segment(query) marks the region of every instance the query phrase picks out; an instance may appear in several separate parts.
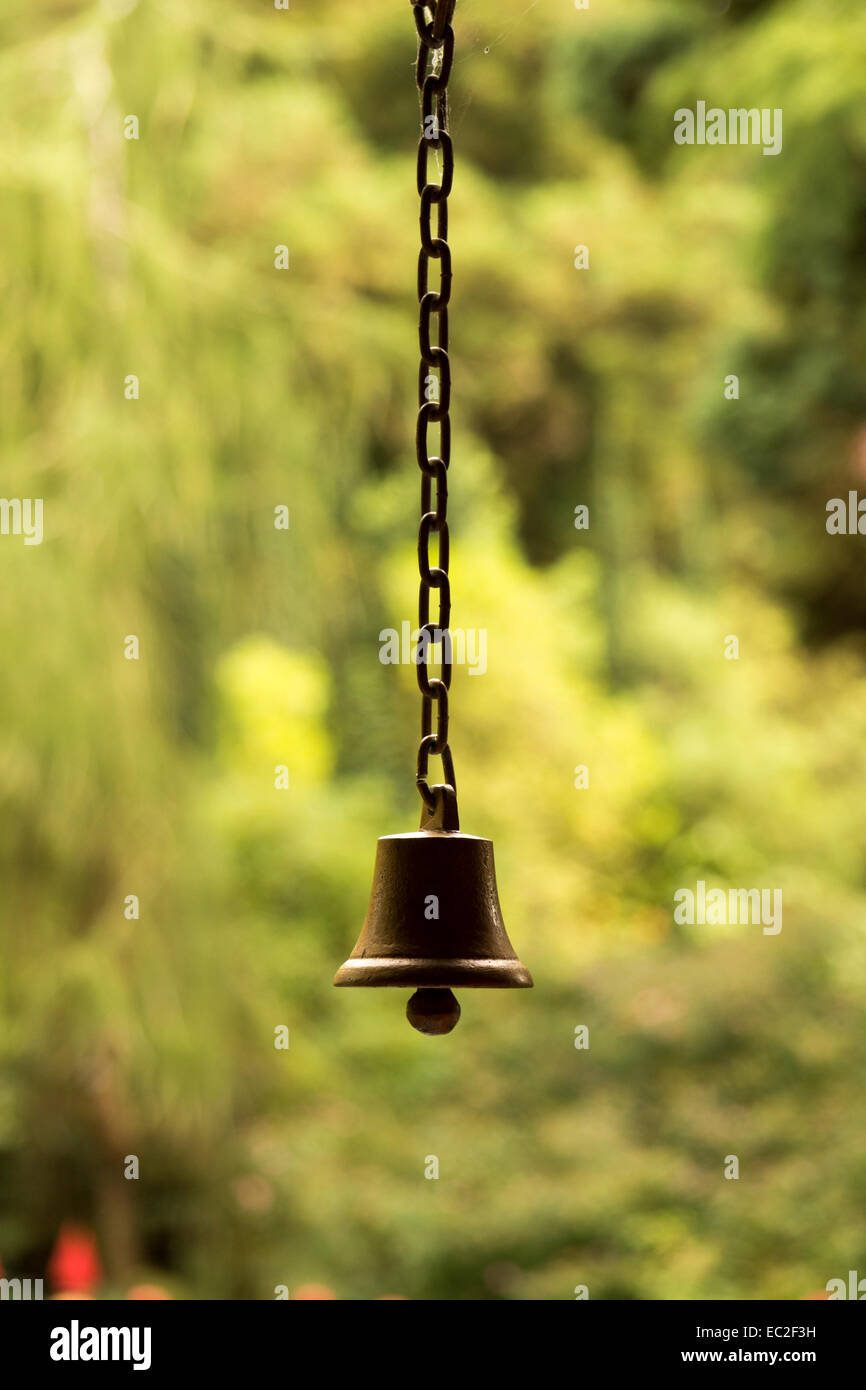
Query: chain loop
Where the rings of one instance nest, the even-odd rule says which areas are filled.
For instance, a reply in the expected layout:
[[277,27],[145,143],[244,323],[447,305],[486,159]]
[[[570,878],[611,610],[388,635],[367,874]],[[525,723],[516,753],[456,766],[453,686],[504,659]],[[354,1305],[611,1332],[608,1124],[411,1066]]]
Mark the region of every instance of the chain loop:
[[[412,2],[419,42],[416,75],[421,107],[421,135],[418,148],[416,184],[420,200],[420,249],[418,265],[419,337],[420,359],[418,385],[419,408],[415,450],[422,475],[418,557],[420,579],[419,604],[419,638],[416,651],[417,679],[422,698],[421,737],[417,762],[417,785],[425,805],[433,812],[438,797],[427,781],[430,754],[441,757],[445,788],[457,792],[449,741],[449,697],[453,656],[450,623],[449,533],[447,519],[447,481],[451,444],[450,418],[451,382],[448,313],[452,285],[451,252],[448,243],[448,199],[453,186],[453,146],[448,132],[447,87],[454,55],[453,15],[456,0],[427,0],[427,4]],[[430,674],[430,650],[434,643],[441,644],[440,675]],[[428,432],[431,421],[439,426],[438,454],[428,452]],[[430,261],[439,262],[439,289],[429,288]],[[436,590],[438,599],[437,622],[430,621],[430,589]],[[440,182],[430,181],[431,151],[435,154]],[[435,532],[438,552],[435,563],[431,562],[430,541]],[[436,233],[432,225],[434,204],[436,208]],[[436,318],[436,342],[430,341]],[[433,732],[433,704],[436,708],[436,728]]]
[[[456,0],[427,0],[427,3],[417,3],[413,1],[414,18],[420,45],[430,51],[441,48],[448,40],[448,33],[455,6]],[[425,15],[427,10],[431,10],[433,14],[432,22],[427,23]],[[453,31],[449,37],[453,50]]]

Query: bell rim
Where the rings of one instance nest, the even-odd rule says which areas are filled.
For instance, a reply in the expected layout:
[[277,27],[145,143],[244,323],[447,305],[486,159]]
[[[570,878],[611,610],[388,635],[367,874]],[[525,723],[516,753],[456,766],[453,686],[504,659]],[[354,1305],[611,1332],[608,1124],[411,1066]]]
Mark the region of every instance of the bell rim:
[[349,957],[340,968],[333,981],[335,987],[364,986],[368,987],[441,988],[531,988],[535,985],[529,970],[516,958],[463,958]]

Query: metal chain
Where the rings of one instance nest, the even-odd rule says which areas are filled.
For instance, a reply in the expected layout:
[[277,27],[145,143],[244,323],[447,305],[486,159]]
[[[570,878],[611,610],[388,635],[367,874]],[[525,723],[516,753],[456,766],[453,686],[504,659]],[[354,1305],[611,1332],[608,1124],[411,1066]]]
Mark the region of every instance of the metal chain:
[[[452,799],[457,789],[448,737],[452,652],[450,625],[449,534],[447,520],[447,475],[450,462],[450,414],[451,377],[448,350],[448,308],[452,283],[451,254],[448,242],[448,201],[453,179],[453,149],[447,126],[447,86],[454,55],[454,34],[451,22],[457,0],[430,0],[412,5],[419,40],[416,76],[421,96],[421,136],[418,149],[417,182],[420,204],[421,247],[418,265],[419,332],[420,353],[416,455],[421,474],[421,517],[418,540],[419,584],[419,640],[416,655],[418,682],[422,697],[421,738],[417,762],[417,787],[429,812],[436,807],[436,795],[427,782],[430,754],[441,757],[445,785]],[[430,674],[430,645],[434,640],[442,643],[440,675]],[[441,157],[440,183],[428,181],[428,166],[431,150]],[[428,289],[429,260],[440,261],[439,290]],[[439,425],[438,455],[428,453],[428,431],[431,421]],[[438,590],[438,621],[430,622],[430,589]],[[437,564],[431,565],[429,547],[431,534],[437,534]],[[437,317],[436,343],[431,345],[431,321]],[[434,204],[436,208],[436,236],[431,225]],[[436,728],[433,733],[433,703],[436,707]],[[433,507],[433,482],[437,486]]]

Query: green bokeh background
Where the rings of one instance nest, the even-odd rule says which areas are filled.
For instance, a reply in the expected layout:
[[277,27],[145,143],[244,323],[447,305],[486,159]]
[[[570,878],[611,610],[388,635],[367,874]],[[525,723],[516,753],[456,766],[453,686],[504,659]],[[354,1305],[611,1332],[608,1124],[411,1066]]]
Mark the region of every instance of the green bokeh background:
[[[0,536],[0,1255],[7,1273],[39,1275],[64,1219],[95,1228],[111,1294],[153,1277],[182,1297],[262,1299],[318,1282],[343,1299],[570,1299],[585,1284],[592,1298],[797,1298],[866,1263],[864,1219],[866,612],[863,537],[826,535],[825,502],[866,484],[866,14],[859,0],[590,0],[457,0],[454,70],[452,571],[455,627],[489,632],[487,674],[454,673],[452,737],[465,830],[494,838],[506,924],[537,985],[533,993],[465,993],[461,1025],[448,1039],[423,1039],[405,1024],[402,992],[335,992],[330,981],[363,920],[377,835],[416,827],[414,670],[379,663],[379,631],[415,616],[415,147],[414,26],[405,0],[294,0],[286,13],[264,0],[41,0],[0,17],[0,492],[44,499],[45,543]],[[696,103],[784,109],[784,151],[674,146],[673,110]],[[713,886],[782,888],[784,928],[674,926],[673,892],[702,878]],[[127,1154],[140,1157],[139,1181],[122,1178]],[[590,505],[590,530],[573,527],[577,504]],[[575,245],[590,247],[590,269],[574,269]],[[276,765],[290,767],[290,790],[274,789]],[[123,659],[127,635],[139,636],[140,660]]]

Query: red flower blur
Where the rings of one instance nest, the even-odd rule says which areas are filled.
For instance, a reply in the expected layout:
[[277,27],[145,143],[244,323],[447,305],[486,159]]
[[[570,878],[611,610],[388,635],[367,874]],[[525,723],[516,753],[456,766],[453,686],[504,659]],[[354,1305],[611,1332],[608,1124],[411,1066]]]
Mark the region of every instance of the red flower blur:
[[63,1223],[48,1263],[48,1275],[55,1290],[59,1293],[76,1293],[90,1296],[102,1278],[102,1268],[97,1249],[95,1237],[87,1228],[70,1223]]

